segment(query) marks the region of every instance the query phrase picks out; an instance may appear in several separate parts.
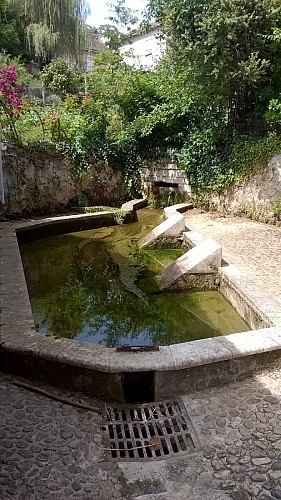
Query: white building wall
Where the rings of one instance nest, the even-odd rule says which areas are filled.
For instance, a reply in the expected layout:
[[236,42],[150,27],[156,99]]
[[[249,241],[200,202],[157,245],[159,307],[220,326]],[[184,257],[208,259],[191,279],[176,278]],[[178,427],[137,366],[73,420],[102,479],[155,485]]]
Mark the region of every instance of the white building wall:
[[166,49],[166,41],[161,37],[158,28],[146,34],[140,34],[132,36],[131,40],[121,46],[119,51],[125,62],[137,68],[153,69],[159,60],[164,56]]

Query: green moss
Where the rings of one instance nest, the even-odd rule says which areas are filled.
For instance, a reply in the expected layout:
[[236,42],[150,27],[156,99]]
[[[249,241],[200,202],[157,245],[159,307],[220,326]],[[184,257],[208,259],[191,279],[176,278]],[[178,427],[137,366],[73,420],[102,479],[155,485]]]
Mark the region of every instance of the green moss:
[[149,246],[150,249],[159,250],[178,249],[182,249],[182,241],[175,237],[161,237],[163,238],[158,238],[151,244]]
[[113,213],[114,218],[117,224],[123,224],[124,220],[126,216],[127,212],[122,210],[118,208],[105,206],[94,206],[90,207],[88,206],[84,206],[84,212],[87,213],[93,213],[107,211]]

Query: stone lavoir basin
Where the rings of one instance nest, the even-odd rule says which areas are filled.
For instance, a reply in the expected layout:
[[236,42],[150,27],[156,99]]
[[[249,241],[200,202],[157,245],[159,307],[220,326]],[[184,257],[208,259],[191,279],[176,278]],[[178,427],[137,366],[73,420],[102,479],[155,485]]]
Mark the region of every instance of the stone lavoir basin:
[[57,338],[67,338],[112,347],[123,345],[138,346],[168,345],[237,332],[245,331],[250,328],[218,290],[193,291],[175,291],[161,292],[153,279],[167,266],[186,253],[187,248],[177,241],[169,240],[169,246],[178,248],[138,249],[136,244],[142,235],[159,222],[159,211],[144,209],[139,212],[139,222],[84,231],[39,240],[21,245],[20,248],[36,330],[43,334],[53,335]]
[[266,295],[234,266],[221,262],[221,250],[216,243],[187,231],[183,215],[170,208],[165,223],[160,212],[147,209],[138,212],[139,221],[133,222],[136,218],[132,201],[125,216],[127,224],[118,226],[113,213],[105,212],[53,218],[14,224],[2,230],[0,240],[1,250],[1,365],[4,370],[80,390],[103,399],[136,402],[152,401],[238,379],[259,369],[279,362],[281,345],[281,308],[274,299]]

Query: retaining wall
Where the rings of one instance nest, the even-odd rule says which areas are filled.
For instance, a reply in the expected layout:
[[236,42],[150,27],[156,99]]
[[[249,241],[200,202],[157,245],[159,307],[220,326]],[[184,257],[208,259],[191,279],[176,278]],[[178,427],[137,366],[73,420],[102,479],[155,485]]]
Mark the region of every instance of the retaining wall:
[[221,210],[232,213],[244,213],[256,219],[261,219],[266,218],[269,222],[273,217],[272,210],[272,206],[277,200],[281,200],[281,155],[277,155],[272,158],[264,169],[252,177],[244,180],[243,182],[234,184],[220,194],[216,193],[212,194],[209,198],[210,203],[214,209]]
[[20,215],[35,211],[43,213],[51,213],[62,210],[74,204],[74,199],[85,192],[91,205],[102,205],[119,206],[124,196],[124,185],[121,172],[116,170],[101,162],[95,161],[91,166],[88,173],[80,180],[73,178],[73,163],[57,153],[35,151],[8,146],[3,153],[3,168],[5,199],[5,205],[0,207],[0,212],[9,215]]

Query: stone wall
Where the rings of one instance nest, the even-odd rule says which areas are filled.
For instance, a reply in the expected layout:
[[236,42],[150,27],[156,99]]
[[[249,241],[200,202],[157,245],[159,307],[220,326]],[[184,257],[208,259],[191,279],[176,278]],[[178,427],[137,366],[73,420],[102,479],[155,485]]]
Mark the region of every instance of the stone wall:
[[169,159],[162,159],[154,163],[141,169],[141,178],[143,193],[149,197],[153,197],[159,193],[168,196],[172,194],[180,196],[178,202],[187,200],[191,194],[191,189],[186,174],[173,162]]
[[[205,197],[204,201],[204,205],[212,209],[237,214],[245,214],[255,219],[276,222],[276,219],[281,219],[281,215],[274,216],[272,210],[272,206],[276,201],[281,200],[281,154],[272,158],[268,164],[262,171],[250,178],[244,180],[243,182],[234,184],[222,193],[213,193]],[[162,159],[146,167],[141,169],[141,177],[143,193],[150,198],[163,198],[167,205],[192,199],[192,192],[186,174],[178,168],[176,164],[167,159]]]
[[[72,207],[74,198],[86,192],[90,205],[103,205],[120,206],[125,197],[125,189],[121,172],[113,169],[107,165],[100,162],[95,162],[88,173],[79,181],[73,178],[71,162],[55,154],[16,148],[9,146],[3,153],[3,167],[5,194],[5,206],[0,205],[0,214],[18,215],[35,211],[43,213],[51,213],[61,211]],[[272,212],[272,204],[281,198],[281,154],[272,158],[266,168],[251,178],[246,180],[240,184],[234,184],[223,193],[211,195],[204,201],[213,208],[231,213],[243,213],[262,220],[270,220]],[[162,159],[141,169],[141,180],[143,194],[149,197],[162,197],[167,205],[177,203],[188,200],[192,195],[190,186],[186,175],[170,159]]]
[[272,206],[277,200],[281,200],[281,154],[273,157],[262,171],[250,178],[245,180],[240,184],[234,184],[221,194],[214,194],[209,197],[209,201],[212,208],[232,213],[244,213],[255,218],[271,218]]
[[43,213],[50,213],[63,210],[72,206],[76,197],[85,192],[91,205],[103,205],[120,206],[124,196],[124,186],[121,173],[102,163],[95,162],[88,173],[80,180],[75,180],[72,174],[72,164],[64,158],[55,154],[37,151],[33,153],[26,150],[8,146],[7,150],[3,152],[3,169],[5,196],[5,205],[0,206],[0,212],[9,215],[18,215],[35,211]]

